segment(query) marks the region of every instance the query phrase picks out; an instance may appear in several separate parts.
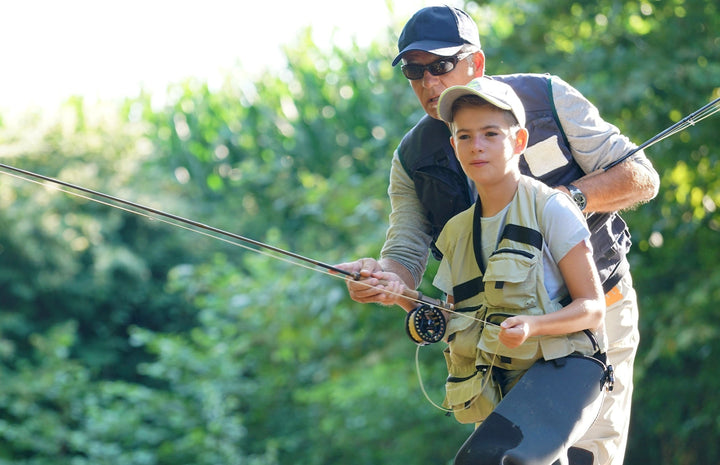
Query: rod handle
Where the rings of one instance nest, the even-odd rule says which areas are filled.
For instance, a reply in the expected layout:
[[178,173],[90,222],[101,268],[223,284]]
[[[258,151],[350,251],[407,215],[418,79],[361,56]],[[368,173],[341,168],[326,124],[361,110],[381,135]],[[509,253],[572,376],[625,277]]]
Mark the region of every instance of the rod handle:
[[[403,296],[413,301],[420,302],[434,306],[443,309],[451,311],[454,309],[453,305],[447,302],[434,298],[423,295],[420,291],[409,289],[406,287],[402,293]],[[388,281],[384,280],[380,280],[379,285],[387,285]]]

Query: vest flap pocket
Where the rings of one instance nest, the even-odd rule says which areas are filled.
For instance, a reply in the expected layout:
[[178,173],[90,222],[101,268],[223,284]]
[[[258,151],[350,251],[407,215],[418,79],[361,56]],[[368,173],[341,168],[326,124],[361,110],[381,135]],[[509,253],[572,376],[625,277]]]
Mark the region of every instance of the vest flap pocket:
[[497,249],[489,259],[487,268],[483,279],[486,283],[492,281],[496,282],[517,283],[521,283],[527,281],[529,275],[536,265],[538,256],[526,251],[513,249]]
[[590,356],[594,354],[597,350],[592,341],[586,333],[581,331],[565,335],[551,336],[547,336],[540,342],[543,355],[546,360],[550,360],[563,357],[573,353],[577,353]]
[[448,343],[448,352],[445,359],[448,363],[448,372],[451,376],[464,377],[474,373],[476,364],[477,354],[477,345],[481,332],[481,323],[475,320],[470,320],[471,324],[462,330],[450,333],[446,331],[446,339]]
[[535,337],[528,338],[523,344],[515,348],[510,348],[501,343],[499,339],[501,328],[495,325],[486,325],[480,337],[477,347],[485,353],[485,357],[494,365],[504,369],[521,370],[528,369],[536,361],[541,357],[539,338]]
[[544,358],[548,360],[554,360],[571,354],[574,350],[573,344],[570,341],[566,335],[561,335],[557,336],[548,336],[541,342],[541,346]]
[[487,268],[483,279],[485,283],[485,294],[488,305],[494,307],[501,307],[517,309],[522,309],[535,306],[537,301],[536,292],[536,281],[539,256],[526,251],[514,249],[497,249],[489,259]]
[[492,377],[481,371],[477,371],[474,375],[468,378],[455,378],[449,377],[446,386],[446,399],[449,406],[462,406],[468,401],[474,398],[488,385],[491,391],[493,383]]
[[457,421],[461,423],[476,423],[482,421],[490,414],[501,399],[498,386],[493,380],[489,370],[478,370],[474,375],[468,379],[453,381],[449,378],[446,384],[446,395],[444,405],[452,410]]
[[[450,335],[469,328],[472,326],[477,326],[481,323],[477,320],[482,317],[482,311],[478,311],[469,313],[456,312],[449,316],[447,323],[446,335]],[[472,328],[480,332],[479,328]]]

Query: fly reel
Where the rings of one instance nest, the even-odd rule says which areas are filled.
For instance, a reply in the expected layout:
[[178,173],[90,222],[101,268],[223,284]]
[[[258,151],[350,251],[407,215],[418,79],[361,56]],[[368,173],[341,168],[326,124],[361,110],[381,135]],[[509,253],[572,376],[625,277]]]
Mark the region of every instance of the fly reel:
[[444,337],[446,330],[446,320],[444,315],[441,310],[436,307],[425,304],[422,304],[407,313],[405,323],[407,333],[411,340],[420,346],[438,342]]

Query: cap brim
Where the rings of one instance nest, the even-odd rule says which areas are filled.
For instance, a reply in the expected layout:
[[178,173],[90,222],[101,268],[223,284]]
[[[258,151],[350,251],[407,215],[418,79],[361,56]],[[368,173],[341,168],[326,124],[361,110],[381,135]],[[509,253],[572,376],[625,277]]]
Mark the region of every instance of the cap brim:
[[438,114],[443,121],[450,122],[452,118],[452,105],[457,99],[466,95],[475,95],[487,101],[493,105],[504,110],[512,110],[512,107],[508,104],[484,93],[466,86],[456,86],[449,88],[443,92],[438,103]]
[[405,53],[412,51],[422,51],[434,54],[440,56],[452,56],[458,53],[462,49],[465,44],[461,44],[426,40],[428,41],[421,41],[413,42],[402,50],[395,58],[392,63],[392,66],[397,65]]

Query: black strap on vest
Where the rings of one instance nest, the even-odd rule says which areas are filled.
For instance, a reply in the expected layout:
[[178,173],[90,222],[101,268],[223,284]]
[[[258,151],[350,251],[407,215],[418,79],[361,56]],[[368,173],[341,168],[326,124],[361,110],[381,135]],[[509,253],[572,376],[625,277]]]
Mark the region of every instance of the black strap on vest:
[[470,280],[453,287],[453,295],[456,302],[460,302],[478,294],[484,292],[484,284],[483,277],[486,268],[482,254],[482,229],[481,225],[482,213],[482,207],[480,198],[478,197],[474,206],[473,219],[473,250],[477,264],[482,274]]
[[[476,261],[481,272],[481,275],[458,285],[453,287],[453,295],[456,302],[461,302],[478,294],[484,291],[484,285],[483,276],[486,271],[486,265],[482,253],[482,206],[479,196],[474,206],[473,219],[473,250]],[[513,224],[506,224],[501,235],[501,240],[506,239],[530,245],[541,251],[543,246],[543,237],[541,233],[534,229],[519,225]]]
[[622,279],[629,271],[630,266],[628,261],[626,257],[623,257],[612,272],[609,277],[602,283],[602,287],[605,294],[611,291]]
[[473,216],[473,248],[476,261],[482,274],[484,275],[486,270],[486,265],[485,265],[482,253],[482,227],[481,223],[482,215],[481,199],[478,197],[475,204]]
[[530,245],[539,250],[542,250],[543,242],[543,236],[539,231],[519,225],[511,224],[506,224],[502,234],[502,239],[506,239]]
[[453,295],[455,302],[461,302],[467,299],[484,292],[484,283],[482,275],[477,277],[459,285],[453,287]]
[[[506,239],[532,246],[541,251],[543,246],[543,237],[541,233],[534,229],[515,224],[505,224],[501,236],[501,240]],[[473,223],[473,248],[475,257],[482,274],[485,274],[486,268],[482,254],[482,228],[481,224],[482,214],[482,208],[479,196],[474,206]]]
[[561,122],[559,116],[557,112],[557,108],[555,104],[552,86],[552,79],[548,76],[546,80],[547,88],[547,94],[549,98],[551,105],[552,109],[553,117],[560,131],[561,136],[566,147],[570,147],[570,144]]

